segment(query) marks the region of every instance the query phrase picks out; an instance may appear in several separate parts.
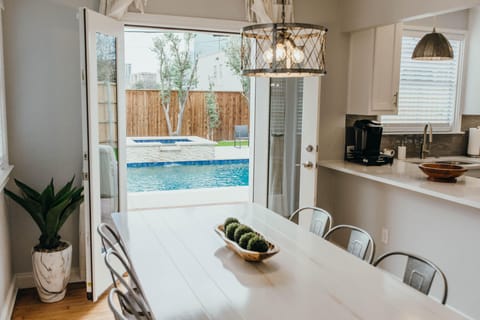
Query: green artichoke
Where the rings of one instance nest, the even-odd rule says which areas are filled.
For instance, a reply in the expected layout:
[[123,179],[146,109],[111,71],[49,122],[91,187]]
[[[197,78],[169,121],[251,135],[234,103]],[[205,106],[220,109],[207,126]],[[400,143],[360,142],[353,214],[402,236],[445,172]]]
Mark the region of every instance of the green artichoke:
[[234,241],[238,243],[240,239],[243,234],[248,233],[253,231],[250,227],[242,224],[237,228],[236,229],[234,235]]
[[251,238],[257,235],[257,234],[253,232],[249,232],[247,233],[243,233],[238,242],[241,248],[246,249],[247,249],[248,243]]
[[233,240],[234,240],[234,235],[235,231],[240,225],[240,224],[236,222],[229,223],[225,231],[225,235],[226,235],[228,239]]
[[250,238],[249,242],[248,240],[247,250],[259,252],[264,252],[268,251],[268,244],[265,239],[264,240],[261,236],[255,235],[254,237]]

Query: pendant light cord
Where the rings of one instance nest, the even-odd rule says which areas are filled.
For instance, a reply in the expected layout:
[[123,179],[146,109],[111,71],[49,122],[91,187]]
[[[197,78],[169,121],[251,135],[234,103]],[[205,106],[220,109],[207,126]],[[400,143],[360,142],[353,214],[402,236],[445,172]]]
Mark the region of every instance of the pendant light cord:
[[282,20],[282,24],[286,23],[285,22],[285,0],[282,0],[282,14],[281,16]]

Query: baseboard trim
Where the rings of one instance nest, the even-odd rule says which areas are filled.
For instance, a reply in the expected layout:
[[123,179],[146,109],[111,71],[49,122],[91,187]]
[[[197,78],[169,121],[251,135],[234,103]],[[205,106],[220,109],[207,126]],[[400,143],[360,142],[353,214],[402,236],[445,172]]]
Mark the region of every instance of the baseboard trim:
[[17,293],[18,289],[17,290],[15,276],[13,276],[4,302],[3,301],[3,306],[1,310],[0,311],[0,320],[10,320],[12,317],[14,307]]
[[[27,272],[25,273],[17,273],[15,276],[15,284],[17,289],[31,288],[35,287],[35,285],[32,272]],[[71,269],[71,271],[69,283],[80,282],[84,281],[85,280],[81,278],[80,273],[80,269],[77,267]]]

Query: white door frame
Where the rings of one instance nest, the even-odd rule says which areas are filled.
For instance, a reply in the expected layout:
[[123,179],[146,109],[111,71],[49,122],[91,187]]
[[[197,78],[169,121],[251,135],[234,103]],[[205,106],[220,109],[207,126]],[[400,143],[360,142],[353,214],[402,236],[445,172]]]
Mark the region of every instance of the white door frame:
[[84,155],[83,160],[83,169],[85,193],[85,201],[82,225],[85,229],[80,232],[84,236],[85,250],[85,263],[86,269],[85,274],[87,286],[87,293],[94,302],[111,284],[111,277],[104,263],[104,256],[101,250],[101,240],[96,228],[101,222],[101,214],[102,210],[100,194],[100,165],[98,147],[98,98],[96,52],[96,33],[99,32],[116,37],[117,107],[117,133],[118,155],[118,183],[119,211],[124,213],[127,207],[126,198],[126,160],[125,141],[126,123],[124,85],[124,61],[123,57],[124,47],[123,36],[124,32],[123,23],[117,21],[85,8],[80,8],[80,29],[85,31],[80,33],[81,48],[86,49],[81,53],[82,83],[82,100],[83,142]]

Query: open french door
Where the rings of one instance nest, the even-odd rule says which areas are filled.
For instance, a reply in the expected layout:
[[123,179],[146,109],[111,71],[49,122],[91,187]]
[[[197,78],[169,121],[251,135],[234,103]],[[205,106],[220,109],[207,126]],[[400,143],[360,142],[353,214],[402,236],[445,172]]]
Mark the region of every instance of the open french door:
[[97,13],[88,9],[82,8],[80,14],[80,33],[82,53],[82,79],[84,155],[83,169],[85,193],[84,218],[82,224],[85,229],[80,231],[84,235],[85,249],[85,273],[88,297],[94,301],[111,285],[111,278],[104,262],[104,253],[102,249],[101,240],[96,230],[98,225],[103,222],[111,223],[111,212],[121,212],[126,210],[126,194],[125,135],[126,129],[124,87],[124,75],[123,40],[124,28],[122,23]]
[[[316,77],[306,78],[255,78],[254,145],[253,201],[262,204],[282,215],[287,216],[299,207],[316,205],[317,193],[317,175],[319,116],[320,92],[320,78]],[[300,225],[307,225],[309,220],[306,216],[301,216]]]

